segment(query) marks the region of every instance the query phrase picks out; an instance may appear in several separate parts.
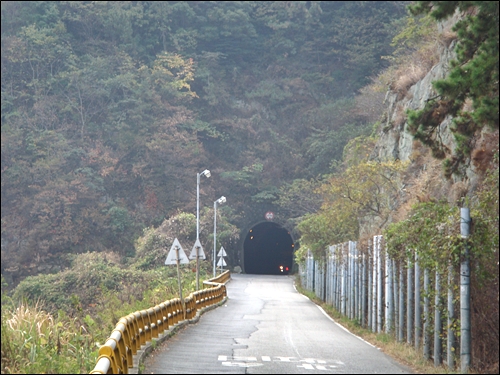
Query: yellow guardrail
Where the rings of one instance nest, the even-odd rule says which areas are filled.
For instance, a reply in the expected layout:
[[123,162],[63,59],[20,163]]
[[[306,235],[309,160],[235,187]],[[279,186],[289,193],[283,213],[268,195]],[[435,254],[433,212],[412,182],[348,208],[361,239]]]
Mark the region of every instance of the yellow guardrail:
[[106,341],[100,348],[96,365],[90,374],[111,374],[128,373],[128,369],[133,367],[133,357],[144,345],[181,321],[193,319],[198,311],[204,308],[218,303],[224,299],[227,295],[225,283],[231,279],[229,270],[214,278],[204,281],[206,288],[192,293],[184,300],[184,310],[181,298],[175,298],[161,303],[148,309],[134,312],[120,319],[111,334]]

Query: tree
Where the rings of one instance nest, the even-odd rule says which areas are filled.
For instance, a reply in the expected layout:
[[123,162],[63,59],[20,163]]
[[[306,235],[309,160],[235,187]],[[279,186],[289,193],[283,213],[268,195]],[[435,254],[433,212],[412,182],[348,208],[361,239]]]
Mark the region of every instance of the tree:
[[359,238],[360,223],[368,218],[376,223],[380,229],[390,220],[391,212],[397,204],[397,200],[401,186],[401,173],[406,169],[406,164],[399,161],[381,162],[368,161],[349,167],[346,171],[332,176],[318,188],[318,192],[323,196],[323,204],[317,213],[308,215],[298,225],[298,229],[301,234],[301,245],[312,250],[316,254],[322,256],[326,250],[326,245],[332,245],[354,239]]

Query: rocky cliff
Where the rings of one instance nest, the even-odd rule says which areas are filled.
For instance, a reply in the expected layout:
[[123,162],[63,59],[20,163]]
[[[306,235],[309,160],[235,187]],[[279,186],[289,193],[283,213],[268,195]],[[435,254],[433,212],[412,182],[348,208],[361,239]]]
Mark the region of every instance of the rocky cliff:
[[[475,135],[474,148],[470,158],[467,162],[463,175],[446,178],[443,172],[442,161],[432,157],[430,149],[414,139],[408,128],[406,110],[422,109],[427,101],[435,97],[436,93],[431,82],[447,77],[450,69],[450,63],[456,56],[455,52],[456,40],[452,31],[452,27],[459,17],[455,17],[439,25],[439,34],[445,36],[440,39],[442,43],[436,44],[436,52],[437,62],[426,72],[419,72],[420,78],[405,87],[400,85],[396,88],[392,87],[387,93],[385,98],[386,110],[384,120],[379,129],[379,137],[372,155],[372,159],[382,161],[395,160],[408,161],[409,165],[404,181],[399,202],[395,203],[396,208],[389,222],[403,219],[409,208],[416,202],[445,199],[451,204],[462,206],[463,198],[470,195],[477,189],[498,145],[498,130],[494,131],[485,127],[481,132]],[[453,134],[450,129],[453,118],[448,114],[440,124],[438,135],[446,148],[452,152],[455,146]],[[367,222],[362,225],[361,235],[376,232],[378,228],[376,224]],[[403,74],[412,75],[417,67],[411,65]]]

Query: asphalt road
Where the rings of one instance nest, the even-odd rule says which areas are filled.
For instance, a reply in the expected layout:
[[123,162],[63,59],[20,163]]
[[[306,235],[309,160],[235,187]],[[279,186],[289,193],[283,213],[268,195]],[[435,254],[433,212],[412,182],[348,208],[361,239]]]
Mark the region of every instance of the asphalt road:
[[157,348],[145,361],[145,374],[173,373],[178,374],[265,374],[348,373],[352,374],[371,373],[389,374],[402,373],[411,373],[411,370],[397,363],[375,347],[350,333],[332,320],[318,306],[294,289],[294,276],[249,275],[235,274],[227,285],[229,299],[224,305],[202,315],[198,323],[187,326]]

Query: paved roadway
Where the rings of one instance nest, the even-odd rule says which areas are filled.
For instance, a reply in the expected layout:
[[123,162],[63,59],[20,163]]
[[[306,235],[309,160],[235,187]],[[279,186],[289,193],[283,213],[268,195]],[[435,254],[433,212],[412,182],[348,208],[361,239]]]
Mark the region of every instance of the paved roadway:
[[224,305],[202,315],[198,323],[188,325],[174,336],[160,345],[145,361],[145,374],[171,373],[176,374],[260,374],[349,373],[353,374],[370,373],[388,374],[393,373],[411,373],[410,369],[398,364],[379,350],[346,330],[336,323],[314,303],[294,289],[294,276],[283,276],[234,274],[231,281],[227,284],[228,300]]

